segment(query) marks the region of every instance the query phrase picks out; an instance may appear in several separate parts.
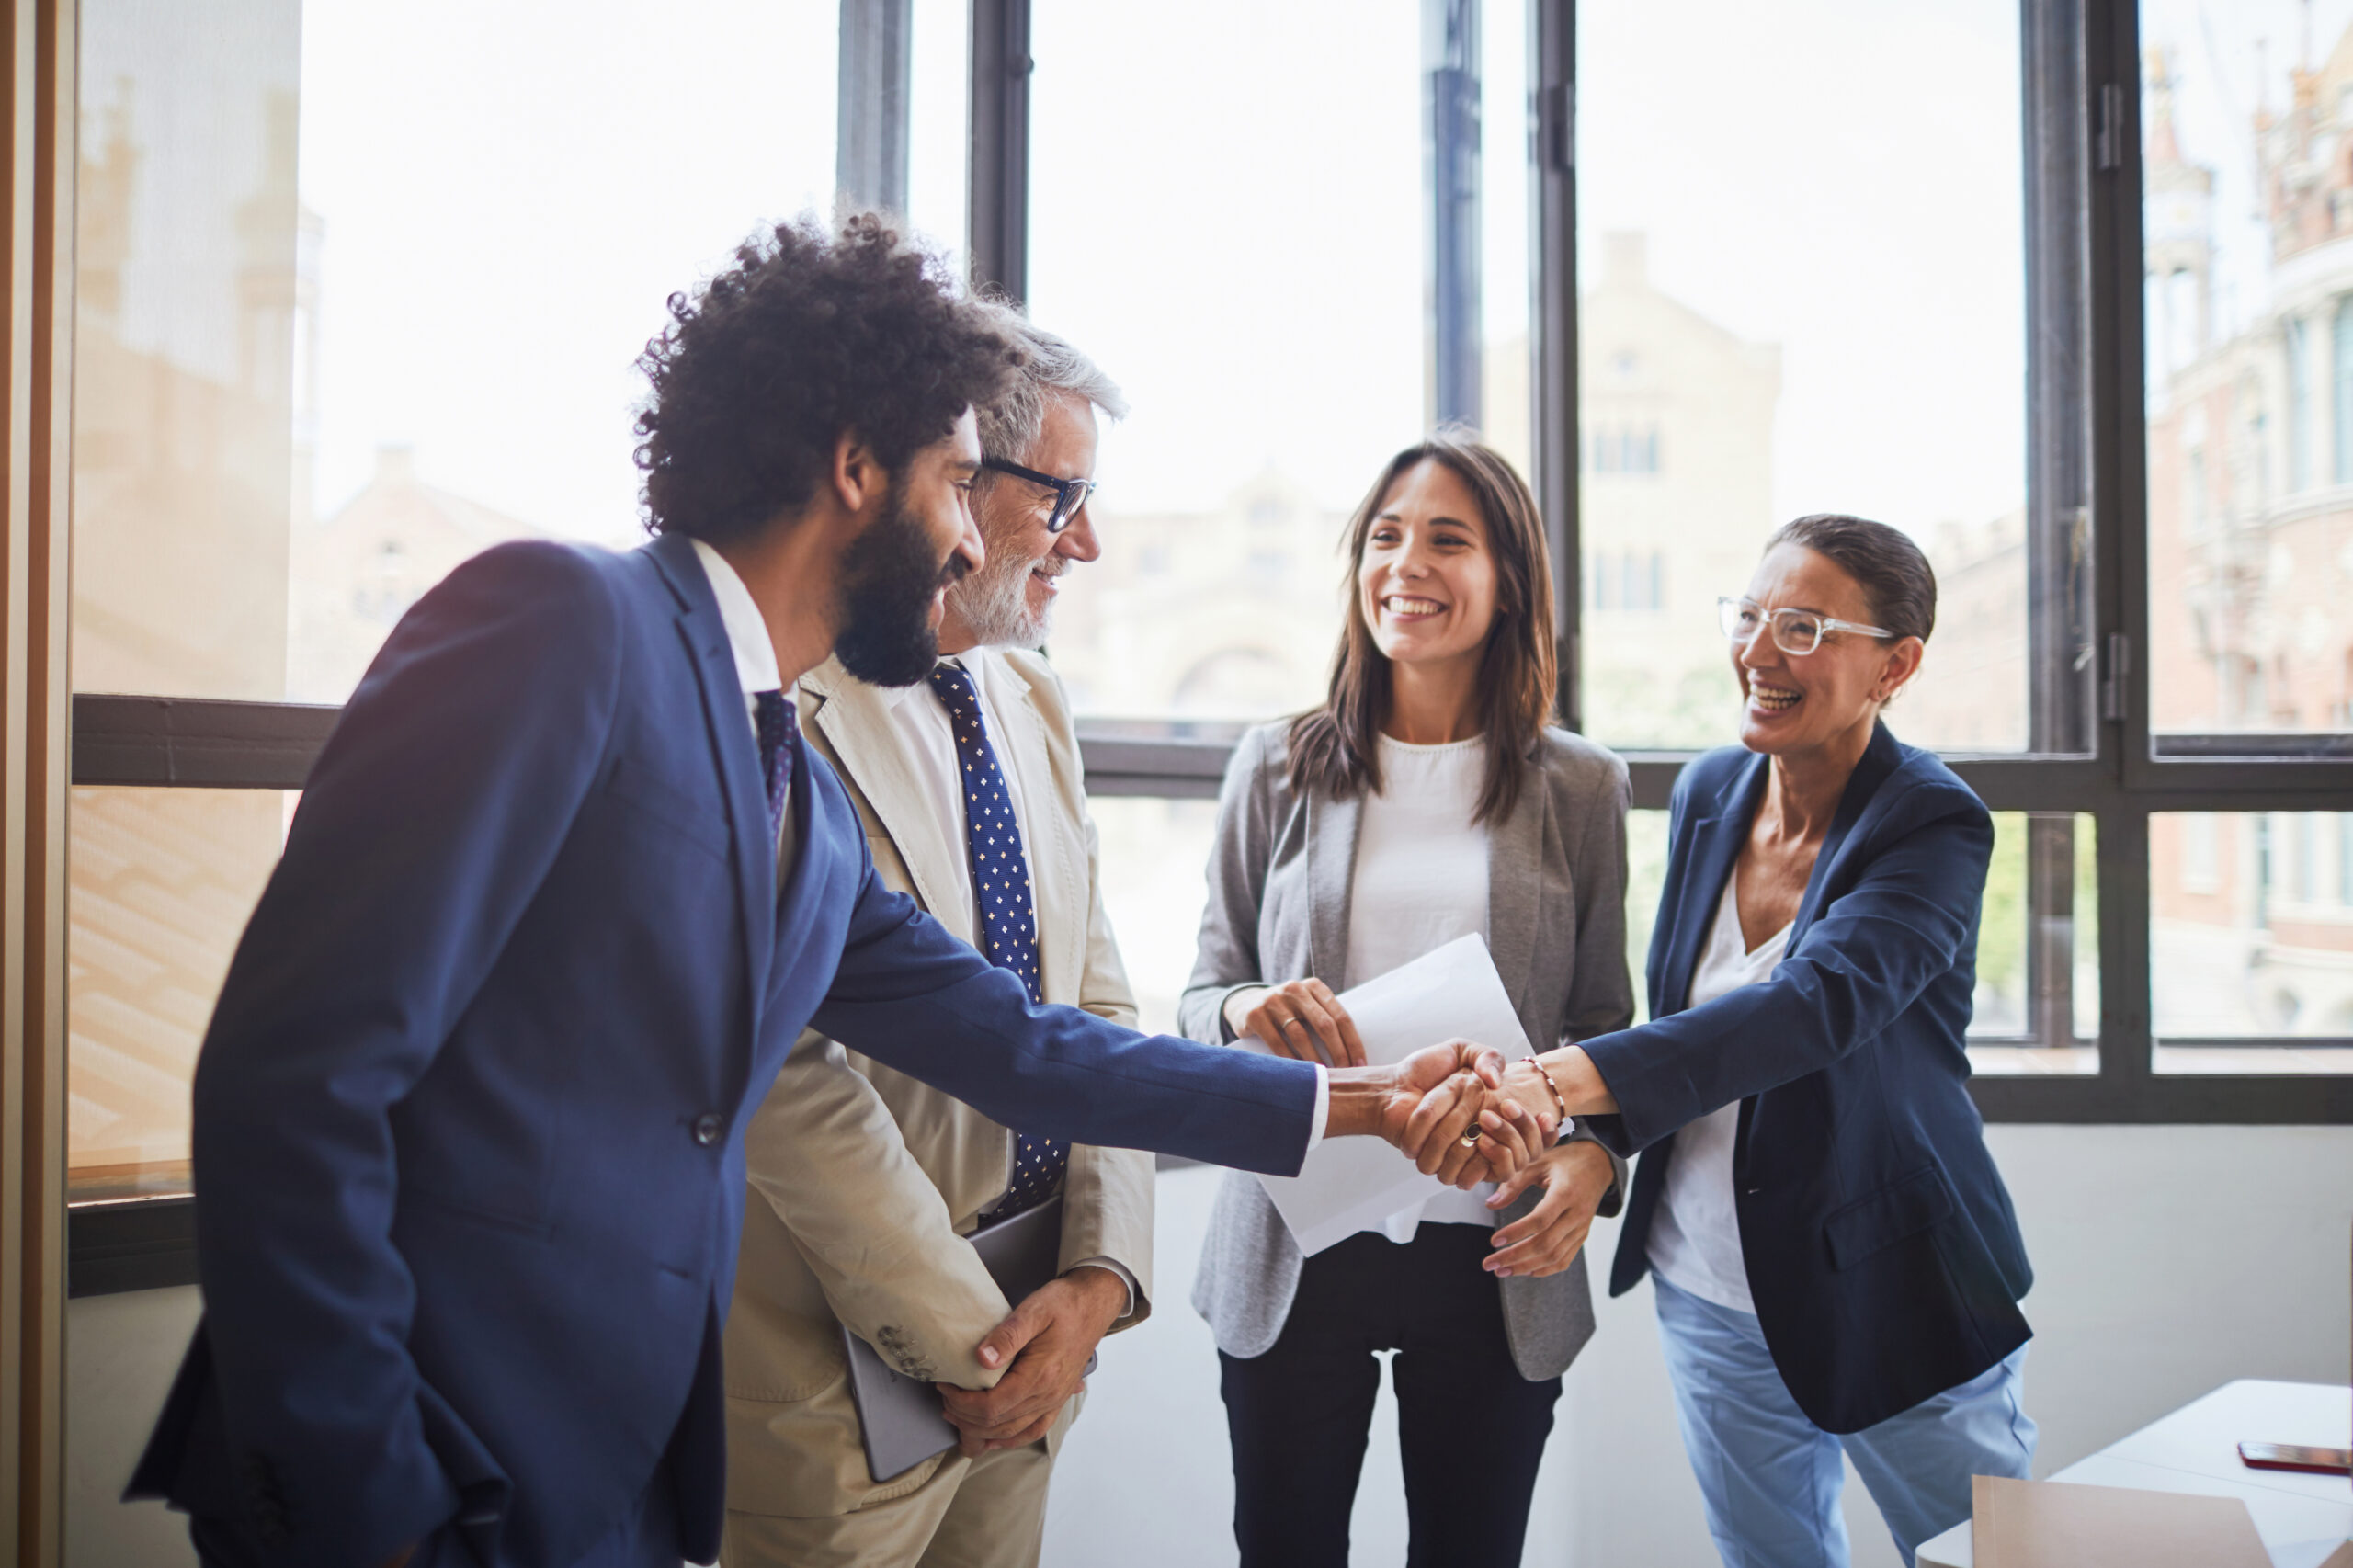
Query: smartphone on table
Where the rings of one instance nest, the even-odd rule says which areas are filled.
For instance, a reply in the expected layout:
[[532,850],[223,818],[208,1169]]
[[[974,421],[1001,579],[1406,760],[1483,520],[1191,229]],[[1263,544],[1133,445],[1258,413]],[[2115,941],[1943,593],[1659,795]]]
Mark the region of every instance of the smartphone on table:
[[2251,1468],[2339,1474],[2353,1473],[2353,1449],[2244,1441],[2237,1446],[2243,1463]]

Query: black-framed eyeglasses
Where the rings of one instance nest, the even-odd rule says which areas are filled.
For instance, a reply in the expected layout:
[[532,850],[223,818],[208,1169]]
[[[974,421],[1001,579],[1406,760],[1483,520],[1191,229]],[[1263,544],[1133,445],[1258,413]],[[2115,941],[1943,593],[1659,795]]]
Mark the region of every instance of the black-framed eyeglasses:
[[1084,478],[1061,479],[991,455],[982,459],[983,467],[1055,491],[1057,500],[1046,526],[1049,535],[1060,534],[1084,506],[1095,488],[1094,481]]

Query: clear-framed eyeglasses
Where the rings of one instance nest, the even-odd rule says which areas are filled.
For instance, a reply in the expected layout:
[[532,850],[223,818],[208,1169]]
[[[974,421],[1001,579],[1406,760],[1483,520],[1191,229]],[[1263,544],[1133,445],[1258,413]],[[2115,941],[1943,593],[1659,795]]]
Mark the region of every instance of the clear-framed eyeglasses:
[[1788,607],[1768,612],[1746,597],[1721,597],[1718,601],[1723,633],[1734,643],[1747,644],[1768,621],[1776,645],[1784,653],[1796,657],[1810,654],[1819,647],[1824,633],[1845,631],[1885,640],[1894,635],[1884,629],[1822,615],[1814,612]]

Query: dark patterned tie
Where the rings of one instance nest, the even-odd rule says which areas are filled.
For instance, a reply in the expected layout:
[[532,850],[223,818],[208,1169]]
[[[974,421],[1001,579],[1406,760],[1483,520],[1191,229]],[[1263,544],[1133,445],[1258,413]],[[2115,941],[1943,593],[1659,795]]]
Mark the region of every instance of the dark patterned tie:
[[797,710],[782,691],[772,689],[755,693],[755,719],[767,801],[771,845],[777,842],[781,833],[784,809],[791,783],[794,765],[793,743],[798,733]]
[[[1034,1003],[1042,1000],[1038,937],[1026,855],[1005,780],[986,734],[972,677],[961,666],[944,663],[936,666],[928,679],[949,715],[962,778],[969,858],[979,918],[980,950],[993,962],[1014,971]],[[1017,1132],[1015,1167],[1006,1196],[982,1219],[991,1222],[1035,1207],[1057,1191],[1068,1162],[1068,1143]]]

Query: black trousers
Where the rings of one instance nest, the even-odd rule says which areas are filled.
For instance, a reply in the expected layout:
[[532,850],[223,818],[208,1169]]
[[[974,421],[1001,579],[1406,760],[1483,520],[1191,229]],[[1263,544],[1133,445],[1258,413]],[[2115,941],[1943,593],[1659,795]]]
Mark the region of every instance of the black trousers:
[[1560,1379],[1523,1380],[1508,1355],[1498,1282],[1479,1266],[1490,1249],[1490,1232],[1473,1224],[1427,1224],[1404,1246],[1368,1232],[1307,1259],[1288,1320],[1276,1344],[1262,1357],[1220,1357],[1235,1473],[1234,1527],[1243,1568],[1346,1568],[1351,1516],[1381,1377],[1374,1352],[1391,1348],[1410,1535],[1408,1568],[1507,1568],[1519,1562],[1538,1466],[1562,1386]]

